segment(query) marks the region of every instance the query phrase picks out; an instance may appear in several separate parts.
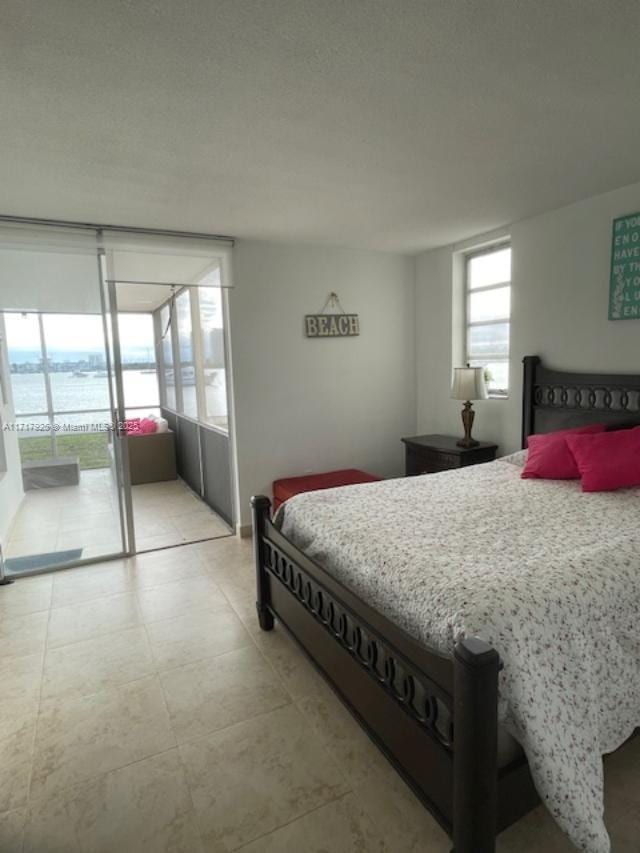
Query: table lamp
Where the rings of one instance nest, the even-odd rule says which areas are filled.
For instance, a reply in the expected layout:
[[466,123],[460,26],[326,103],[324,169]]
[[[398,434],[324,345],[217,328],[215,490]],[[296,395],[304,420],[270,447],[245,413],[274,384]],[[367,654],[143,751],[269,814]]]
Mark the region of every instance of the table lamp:
[[459,447],[469,448],[477,446],[479,442],[470,437],[475,415],[473,410],[471,400],[487,399],[488,395],[484,377],[485,367],[456,367],[454,371],[453,385],[451,391],[451,398],[465,401],[461,415],[465,433],[464,437],[456,442]]

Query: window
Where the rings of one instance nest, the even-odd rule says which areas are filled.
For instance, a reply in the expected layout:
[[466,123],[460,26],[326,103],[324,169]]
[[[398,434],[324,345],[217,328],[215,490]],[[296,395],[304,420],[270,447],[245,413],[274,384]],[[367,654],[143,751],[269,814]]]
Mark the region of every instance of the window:
[[179,366],[179,375],[182,391],[182,413],[197,420],[198,414],[198,407],[192,329],[190,291],[182,290],[175,300],[177,319],[177,327]]
[[489,250],[468,255],[466,262],[466,360],[469,366],[484,366],[489,395],[493,397],[503,397],[508,395],[509,380],[510,303],[511,299],[511,248],[503,244]]
[[224,429],[228,428],[228,420],[226,386],[226,376],[222,290],[218,287],[202,287],[198,289],[202,343],[204,384],[204,421]]
[[9,363],[12,376],[13,400],[16,415],[25,414],[45,413],[48,409],[44,372],[44,364],[39,316],[34,313],[6,313],[5,324]]
[[222,288],[214,286],[194,286],[184,288],[160,309],[160,328],[162,332],[163,370],[160,375],[163,405],[176,412],[224,431],[228,431],[228,409],[224,318],[225,308]]
[[176,392],[174,368],[173,364],[172,323],[172,313],[170,303],[162,308],[160,315],[163,367],[163,382],[165,397],[164,402],[167,407],[172,410],[176,411]]
[[105,425],[110,413],[110,403],[102,316],[89,314],[30,313],[8,313],[4,315],[10,361],[11,390],[16,402],[16,422],[20,429],[18,439],[22,462],[69,455],[78,456],[81,470],[109,467],[109,432]]
[[145,313],[122,313],[118,313],[118,323],[120,342],[124,399],[128,417],[139,417],[149,413],[159,414],[160,401],[152,314]]
[[[42,320],[53,408],[57,413],[78,413],[82,410],[110,411],[109,389],[104,346],[104,330],[102,316],[96,315],[42,314]],[[70,370],[69,362],[74,365]],[[69,423],[73,420],[65,418]]]

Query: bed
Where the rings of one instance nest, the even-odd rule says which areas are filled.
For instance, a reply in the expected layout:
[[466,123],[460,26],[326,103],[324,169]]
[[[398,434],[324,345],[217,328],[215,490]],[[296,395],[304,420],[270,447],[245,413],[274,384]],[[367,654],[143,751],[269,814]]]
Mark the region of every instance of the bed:
[[[299,644],[428,809],[452,837],[455,853],[494,853],[497,834],[538,804],[539,794],[580,850],[603,853],[610,847],[602,819],[602,754],[616,749],[640,723],[640,642],[635,624],[640,603],[640,534],[636,534],[639,490],[586,496],[575,482],[521,481],[521,458],[517,455],[471,469],[301,495],[273,522],[267,497],[253,498],[258,615],[262,629],[271,631],[276,617]],[[581,374],[550,370],[532,355],[524,359],[522,446],[530,434],[603,421],[613,428],[640,423],[640,376]]]

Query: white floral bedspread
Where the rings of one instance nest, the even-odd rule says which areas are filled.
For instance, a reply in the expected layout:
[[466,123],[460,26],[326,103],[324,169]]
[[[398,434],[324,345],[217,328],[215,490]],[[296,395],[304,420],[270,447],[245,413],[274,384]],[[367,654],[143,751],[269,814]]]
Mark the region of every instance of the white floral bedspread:
[[640,489],[598,494],[583,494],[578,483],[519,479],[520,467],[501,460],[467,469],[304,494],[287,501],[277,520],[284,534],[311,557],[416,638],[448,652],[463,635],[476,635],[496,647],[504,663],[500,684],[500,721],[526,751],[537,790],[554,817],[579,849],[591,853],[609,853],[610,844],[603,820],[603,754],[619,747],[640,723]]

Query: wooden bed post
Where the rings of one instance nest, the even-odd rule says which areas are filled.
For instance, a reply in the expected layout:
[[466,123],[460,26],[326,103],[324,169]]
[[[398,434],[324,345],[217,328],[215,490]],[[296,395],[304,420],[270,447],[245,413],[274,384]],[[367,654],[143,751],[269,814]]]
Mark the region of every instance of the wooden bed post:
[[525,356],[523,359],[524,370],[523,371],[523,397],[522,426],[521,445],[522,449],[526,449],[528,436],[532,434],[534,430],[534,418],[535,384],[536,370],[541,361],[540,357],[536,356]]
[[271,503],[267,496],[259,495],[251,498],[253,525],[253,537],[256,573],[256,586],[257,594],[256,607],[260,626],[262,630],[267,631],[272,630],[274,626],[274,617],[268,606],[268,578],[264,568],[264,545],[265,521],[269,519]]
[[454,656],[454,727],[453,731],[454,757],[453,835],[455,853],[495,853],[497,816],[497,737],[498,727],[497,712],[499,656],[495,649],[477,638],[467,638],[456,645]]

